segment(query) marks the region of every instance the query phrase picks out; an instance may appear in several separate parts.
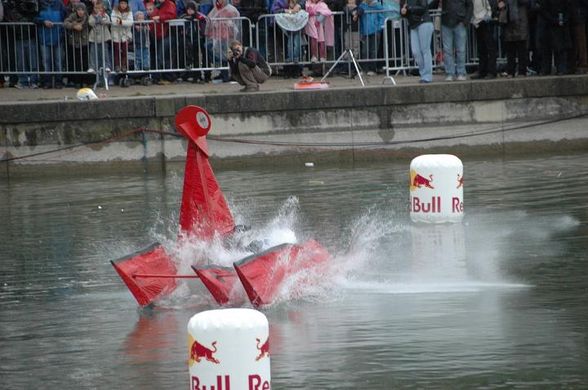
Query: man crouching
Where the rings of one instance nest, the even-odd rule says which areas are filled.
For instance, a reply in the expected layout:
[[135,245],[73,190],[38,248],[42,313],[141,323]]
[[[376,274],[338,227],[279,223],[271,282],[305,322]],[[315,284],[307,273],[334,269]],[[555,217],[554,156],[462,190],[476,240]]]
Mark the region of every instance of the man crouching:
[[263,57],[256,49],[249,47],[244,48],[239,41],[232,41],[227,54],[230,70],[233,78],[241,85],[245,86],[240,92],[254,92],[259,91],[259,85],[265,82],[271,76],[271,69]]

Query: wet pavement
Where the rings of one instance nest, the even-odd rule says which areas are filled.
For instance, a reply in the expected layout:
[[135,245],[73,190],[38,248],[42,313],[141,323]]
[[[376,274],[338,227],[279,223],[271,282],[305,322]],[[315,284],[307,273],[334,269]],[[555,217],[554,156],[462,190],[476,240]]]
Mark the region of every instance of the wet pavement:
[[[138,83],[126,88],[112,86],[107,89],[98,87],[95,91],[99,98],[104,99],[112,97],[131,97],[154,96],[223,94],[240,93],[241,86],[234,82],[222,83],[213,83],[199,84],[185,81],[164,85],[153,85],[145,86]],[[0,103],[60,100],[76,99],[78,89],[65,87],[61,89],[18,89],[13,87],[7,88],[0,88]],[[295,82],[301,79],[286,78],[278,75],[272,77],[262,85],[257,93],[282,91],[293,91]],[[358,77],[352,78],[342,75],[330,76],[325,80],[330,88],[361,88],[362,84]],[[384,73],[369,76],[364,74],[363,79],[366,86],[392,86],[392,80]],[[399,75],[392,78],[399,85],[413,84],[419,85],[419,77]],[[443,75],[436,75],[434,82],[446,83]],[[321,77],[315,77],[314,81],[320,81]]]

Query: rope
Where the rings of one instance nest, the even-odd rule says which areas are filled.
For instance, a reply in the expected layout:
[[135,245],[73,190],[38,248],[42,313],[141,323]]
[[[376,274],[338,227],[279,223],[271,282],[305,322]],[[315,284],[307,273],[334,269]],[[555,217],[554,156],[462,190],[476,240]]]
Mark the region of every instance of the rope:
[[[228,138],[211,135],[206,138],[209,140],[219,142],[245,144],[267,146],[309,148],[321,148],[325,149],[346,147],[355,148],[361,148],[381,146],[382,147],[388,146],[420,143],[468,138],[499,133],[509,132],[582,118],[588,116],[588,113],[581,113],[576,115],[528,124],[508,127],[507,128],[501,127],[492,128],[482,131],[463,134],[415,139],[402,141],[376,142],[358,142],[354,143],[342,142],[325,143],[307,142],[283,142],[273,141],[251,140],[240,138]],[[182,135],[174,132],[153,129],[137,128],[136,129],[101,140],[75,144],[47,151],[41,152],[15,157],[0,159],[0,163],[26,159],[51,154],[83,147],[91,145],[98,145],[111,143],[138,133],[152,133],[182,138]]]

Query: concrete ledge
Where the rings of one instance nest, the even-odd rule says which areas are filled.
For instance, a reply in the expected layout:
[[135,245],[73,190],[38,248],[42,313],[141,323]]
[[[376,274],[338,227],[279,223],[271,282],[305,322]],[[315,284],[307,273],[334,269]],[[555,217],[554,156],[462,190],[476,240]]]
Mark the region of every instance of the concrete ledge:
[[[588,76],[565,76],[507,79],[473,82],[389,85],[354,86],[311,91],[298,91],[286,89],[251,94],[215,93],[164,96],[116,97],[90,102],[70,100],[11,103],[0,104],[0,160],[10,160],[10,166],[64,163],[105,163],[135,161],[171,161],[184,159],[185,141],[169,135],[174,132],[174,116],[179,109],[189,104],[205,107],[214,118],[213,132],[209,136],[213,158],[229,160],[260,157],[304,156],[330,153],[338,158],[358,158],[362,155],[407,154],[438,150],[446,152],[456,150],[514,152],[532,144],[534,148],[587,150],[588,126],[584,116],[588,113]],[[578,118],[571,128],[564,131],[555,131],[556,125],[533,123],[574,117]],[[76,151],[50,152],[78,144]],[[513,133],[509,128],[517,124],[529,126]],[[141,129],[154,130],[145,133]]]
[[435,83],[428,85],[371,86],[309,91],[280,91],[250,94],[234,94],[140,97],[111,98],[92,102],[80,102],[75,100],[0,104],[4,113],[0,118],[0,124],[15,124],[82,120],[101,119],[169,117],[174,115],[176,110],[188,104],[203,105],[212,115],[219,114],[286,111],[338,109],[449,102],[453,103],[493,100],[504,100],[530,98],[584,96],[588,95],[588,76],[566,76],[564,77],[543,77],[452,83]]

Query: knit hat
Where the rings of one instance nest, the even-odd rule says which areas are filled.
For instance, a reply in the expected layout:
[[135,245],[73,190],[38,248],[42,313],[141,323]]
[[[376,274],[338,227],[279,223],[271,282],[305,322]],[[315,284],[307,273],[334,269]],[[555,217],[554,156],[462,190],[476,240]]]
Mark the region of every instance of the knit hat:
[[191,0],[186,3],[186,9],[192,9],[193,11],[197,11],[198,7],[198,5],[195,1]]
[[75,11],[80,10],[86,11],[86,5],[84,3],[80,2],[74,5],[74,9]]

